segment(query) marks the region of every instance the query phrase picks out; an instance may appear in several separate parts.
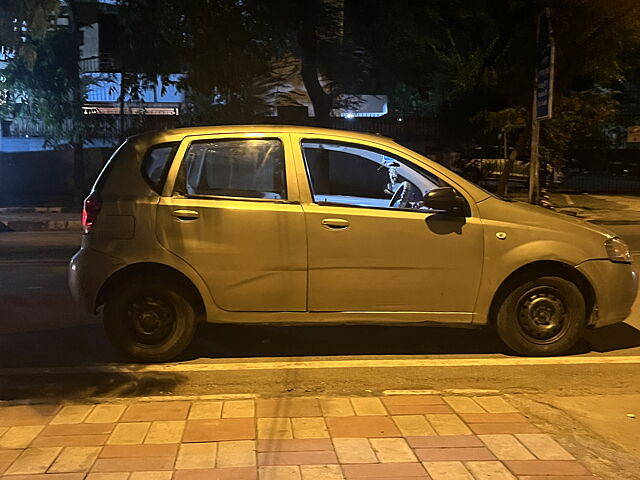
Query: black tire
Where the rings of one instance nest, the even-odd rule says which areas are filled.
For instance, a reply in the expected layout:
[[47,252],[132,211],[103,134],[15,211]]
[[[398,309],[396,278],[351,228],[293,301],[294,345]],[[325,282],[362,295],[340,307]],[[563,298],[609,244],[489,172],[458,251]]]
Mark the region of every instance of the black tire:
[[153,279],[138,276],[115,290],[105,303],[103,318],[107,336],[113,345],[132,359],[143,362],[166,362],[174,359],[188,347],[196,330],[196,314],[185,290],[169,280]]
[[583,332],[586,324],[585,300],[577,286],[569,280],[555,276],[543,276],[524,281],[506,296],[499,308],[496,320],[497,333],[503,342],[517,354],[529,356],[551,356],[565,354],[576,344]]

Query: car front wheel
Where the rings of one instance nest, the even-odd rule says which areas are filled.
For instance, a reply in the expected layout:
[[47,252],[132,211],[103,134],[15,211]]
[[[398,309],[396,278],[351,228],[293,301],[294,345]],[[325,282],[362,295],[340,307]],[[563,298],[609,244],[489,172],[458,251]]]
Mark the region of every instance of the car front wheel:
[[185,292],[177,285],[155,279],[134,278],[113,292],[104,307],[104,322],[107,335],[112,344],[134,360],[145,362],[160,362],[172,360],[185,350],[193,338],[196,327],[196,314]]
[[583,295],[574,283],[563,278],[554,276],[544,276],[526,281],[512,290],[506,297],[499,308],[496,320],[497,333],[504,343],[516,353],[529,356],[549,356],[565,354],[577,343],[585,327],[585,303]]

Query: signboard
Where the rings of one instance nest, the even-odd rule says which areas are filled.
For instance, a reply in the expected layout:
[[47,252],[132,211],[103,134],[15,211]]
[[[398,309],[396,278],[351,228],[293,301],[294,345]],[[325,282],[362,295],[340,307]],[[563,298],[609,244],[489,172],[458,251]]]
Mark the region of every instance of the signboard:
[[640,143],[640,126],[632,126],[627,128],[627,143]]
[[[178,107],[124,107],[124,114],[129,115],[179,115],[180,113]],[[86,115],[93,115],[97,114],[106,115],[120,115],[120,107],[102,106],[83,106],[83,113]]]
[[537,33],[537,50],[536,73],[536,120],[543,120],[552,118],[553,92],[554,68],[555,58],[555,43],[550,21],[550,10],[546,9],[538,16]]

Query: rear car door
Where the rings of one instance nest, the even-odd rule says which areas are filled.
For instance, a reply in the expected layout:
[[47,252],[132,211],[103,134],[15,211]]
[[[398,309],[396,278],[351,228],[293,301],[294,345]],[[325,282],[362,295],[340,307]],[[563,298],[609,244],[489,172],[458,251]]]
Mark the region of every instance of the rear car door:
[[299,201],[291,160],[290,140],[287,134],[268,133],[192,136],[185,138],[179,147],[157,210],[157,237],[165,247],[191,265],[205,281],[216,304],[222,309],[230,311],[306,311],[306,237],[304,215]]

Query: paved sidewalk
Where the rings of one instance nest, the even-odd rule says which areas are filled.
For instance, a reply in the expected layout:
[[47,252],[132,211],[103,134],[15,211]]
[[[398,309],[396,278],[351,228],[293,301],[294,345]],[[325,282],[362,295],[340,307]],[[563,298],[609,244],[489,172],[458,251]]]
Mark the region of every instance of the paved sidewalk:
[[596,479],[572,455],[550,436],[543,433],[500,396],[458,396],[413,395],[409,396],[212,400],[207,398],[148,402],[134,401],[121,403],[5,406],[0,408],[0,471],[3,480],[256,480],[375,480],[515,480],[579,480]]

